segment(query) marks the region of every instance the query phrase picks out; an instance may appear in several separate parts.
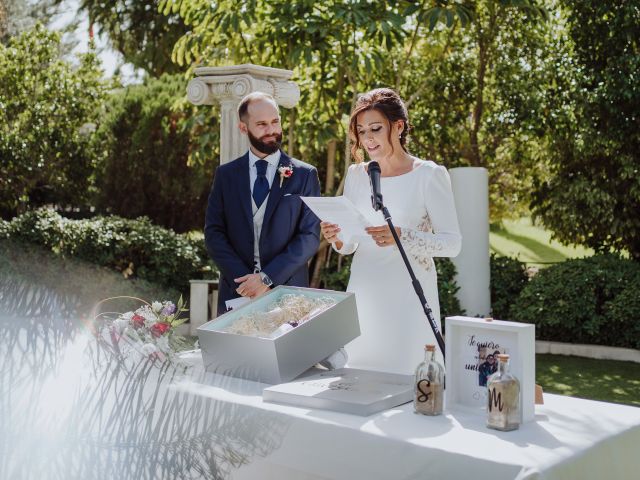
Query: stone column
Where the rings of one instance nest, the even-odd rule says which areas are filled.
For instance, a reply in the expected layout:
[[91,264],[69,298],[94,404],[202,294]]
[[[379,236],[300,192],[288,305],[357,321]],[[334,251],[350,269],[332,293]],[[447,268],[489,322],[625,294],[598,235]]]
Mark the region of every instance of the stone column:
[[221,140],[220,155],[220,164],[228,162],[240,156],[247,151],[249,146],[247,137],[239,132],[238,127],[237,107],[241,99],[247,94],[258,91],[272,95],[280,106],[291,108],[298,103],[300,96],[300,90],[296,83],[289,80],[292,75],[293,71],[247,64],[224,67],[202,67],[194,69],[196,77],[189,82],[187,89],[187,97],[194,105],[213,105],[215,101],[220,103],[221,107],[220,136]]
[[474,167],[450,168],[450,173],[456,208],[462,236],[462,246],[460,254],[452,260],[457,270],[456,281],[460,288],[457,294],[461,306],[469,316],[488,316],[490,312],[490,263],[488,171],[484,168]]

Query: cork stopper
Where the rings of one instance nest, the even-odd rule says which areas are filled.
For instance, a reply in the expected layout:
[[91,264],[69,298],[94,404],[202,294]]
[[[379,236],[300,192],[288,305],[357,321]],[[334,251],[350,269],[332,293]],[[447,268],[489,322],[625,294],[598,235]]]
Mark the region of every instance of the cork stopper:
[[486,317],[483,319],[487,322],[492,322],[494,320],[493,317]]
[[426,344],[424,348],[426,349],[424,350],[431,352],[435,351],[435,345],[431,344]]
[[498,360],[504,362],[508,361],[510,357],[510,355],[508,354],[498,354],[497,357]]

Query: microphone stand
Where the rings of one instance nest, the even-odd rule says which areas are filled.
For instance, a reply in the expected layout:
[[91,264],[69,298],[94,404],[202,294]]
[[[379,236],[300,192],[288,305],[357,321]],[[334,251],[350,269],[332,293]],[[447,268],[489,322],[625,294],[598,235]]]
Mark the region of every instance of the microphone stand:
[[373,200],[375,210],[377,205],[381,210],[388,224],[393,237],[402,257],[406,267],[412,280],[412,284],[416,293],[420,300],[422,306],[443,356],[443,362],[445,357],[445,344],[436,322],[433,316],[433,312],[429,306],[420,283],[416,277],[410,264],[407,256],[393,224],[391,216],[388,210],[382,203],[382,195]]

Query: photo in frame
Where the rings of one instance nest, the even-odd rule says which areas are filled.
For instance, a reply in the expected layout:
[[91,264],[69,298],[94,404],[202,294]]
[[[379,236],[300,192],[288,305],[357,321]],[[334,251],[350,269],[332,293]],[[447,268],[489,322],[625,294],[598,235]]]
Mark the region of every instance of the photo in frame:
[[445,318],[446,368],[446,378],[447,386],[445,392],[446,406],[447,410],[464,409],[484,414],[487,403],[487,395],[486,382],[488,377],[497,370],[497,355],[503,353],[510,354],[510,371],[520,382],[522,421],[527,422],[533,420],[535,415],[535,325],[497,320],[488,320],[472,317],[455,316]]

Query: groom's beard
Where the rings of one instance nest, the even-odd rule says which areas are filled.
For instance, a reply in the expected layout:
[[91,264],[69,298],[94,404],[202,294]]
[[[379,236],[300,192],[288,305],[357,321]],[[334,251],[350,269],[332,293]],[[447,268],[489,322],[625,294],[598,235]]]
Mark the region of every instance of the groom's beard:
[[[282,140],[282,133],[278,133],[273,135],[268,135],[264,136],[259,139],[253,135],[250,131],[247,130],[249,140],[251,145],[257,150],[267,155],[271,155],[280,149]],[[262,139],[267,137],[275,137],[275,140],[268,142],[264,142]]]

